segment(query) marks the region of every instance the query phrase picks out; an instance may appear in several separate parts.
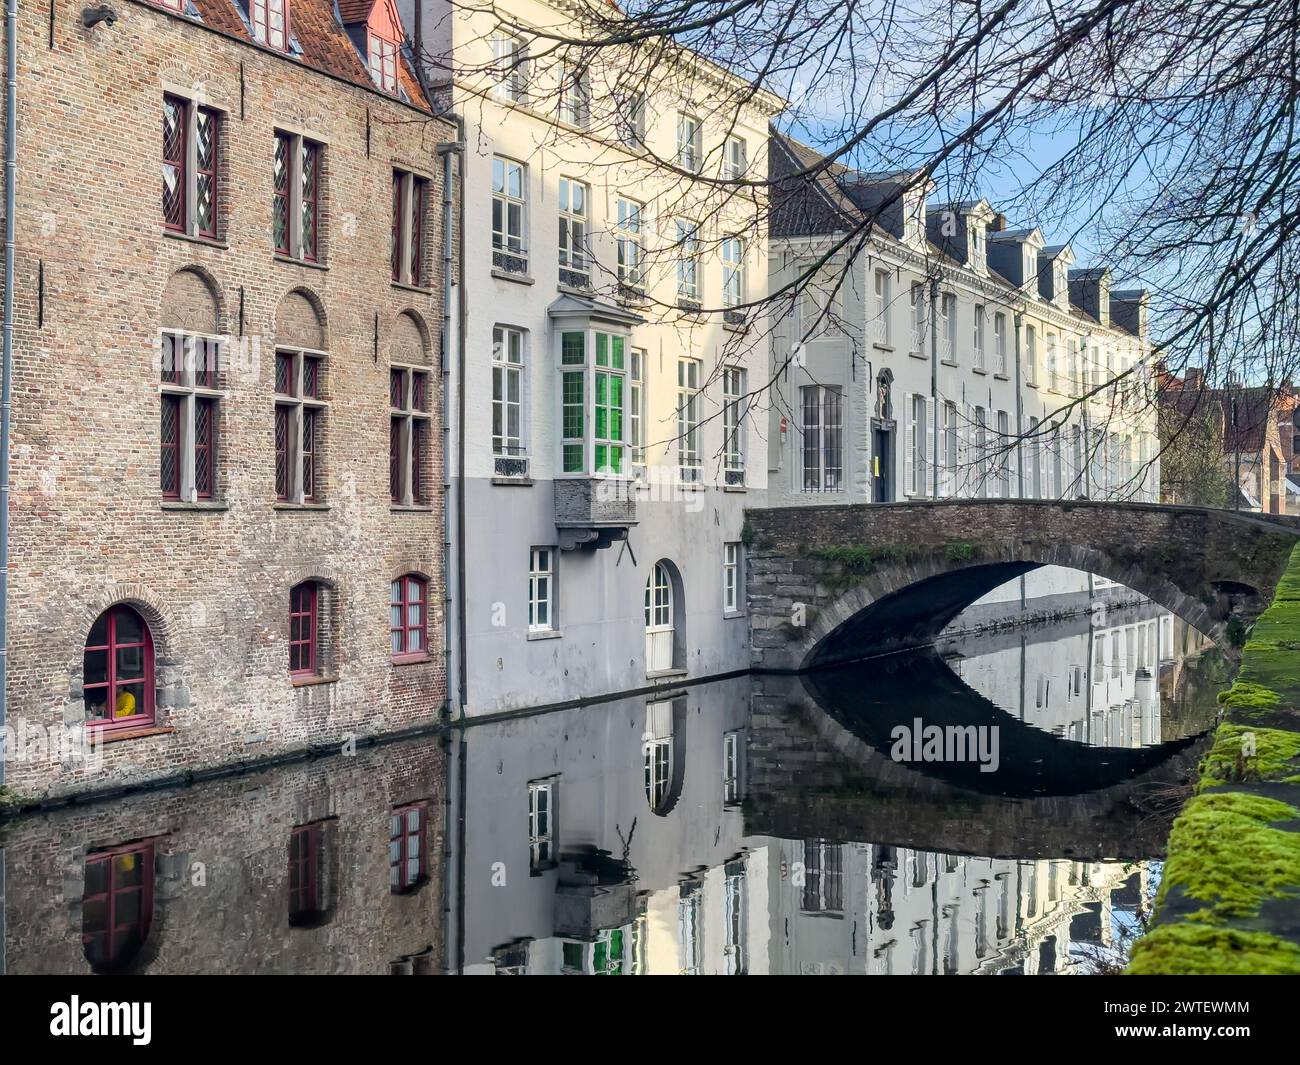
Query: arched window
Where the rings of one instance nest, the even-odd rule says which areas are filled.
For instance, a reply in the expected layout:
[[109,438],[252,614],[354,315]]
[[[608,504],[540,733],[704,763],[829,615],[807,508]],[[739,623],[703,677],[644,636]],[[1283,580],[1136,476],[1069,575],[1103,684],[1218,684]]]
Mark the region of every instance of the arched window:
[[645,596],[646,670],[651,673],[674,668],[675,646],[675,609],[674,576],[665,560],[656,563],[646,583]]
[[426,657],[428,648],[427,629],[427,581],[418,575],[407,574],[392,582],[390,601],[390,623],[392,656],[396,658]]
[[660,812],[666,806],[673,780],[673,762],[672,701],[661,701],[647,704],[647,723],[644,744],[644,778],[647,800],[652,811]]
[[85,646],[83,665],[83,693],[87,724],[100,729],[135,727],[153,722],[155,691],[153,642],[148,625],[134,609],[125,605],[117,605],[100,615],[92,627]]
[[89,854],[85,863],[85,886],[82,900],[83,950],[93,969],[100,973],[121,972],[135,958],[147,939],[151,925],[153,905],[154,849],[152,841]]
[[318,582],[306,581],[292,588],[290,595],[289,634],[289,674],[296,676],[305,676],[317,674],[320,668],[318,612]]

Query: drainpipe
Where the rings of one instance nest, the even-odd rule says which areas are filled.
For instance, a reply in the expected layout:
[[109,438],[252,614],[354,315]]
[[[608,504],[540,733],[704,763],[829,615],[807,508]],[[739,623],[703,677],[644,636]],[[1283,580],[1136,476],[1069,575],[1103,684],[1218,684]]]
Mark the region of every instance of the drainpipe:
[[[0,731],[5,727],[7,707],[7,619],[9,552],[10,445],[11,433],[15,251],[17,80],[17,0],[6,0],[6,107],[5,130],[5,238],[3,316],[3,352],[0,370],[4,380],[0,389]],[[0,785],[5,782],[5,760],[0,757]],[[0,893],[4,883],[0,879]]]
[[939,496],[939,438],[938,425],[940,418],[937,393],[938,357],[937,333],[939,284],[937,278],[931,280],[929,289],[930,299],[931,394],[934,425],[931,426],[932,440],[932,481],[933,485],[932,498],[937,500]]
[[[1022,314],[1016,311],[1013,315],[1014,349],[1014,376],[1016,419],[1016,438],[1022,441],[1024,432],[1023,401],[1021,389],[1021,346]],[[1018,444],[1017,479],[1017,496],[1022,499],[1025,497],[1024,486],[1024,469],[1026,454],[1023,446]]]
[[[1091,471],[1092,453],[1091,446],[1089,408],[1090,399],[1082,398],[1082,407],[1083,444],[1081,452],[1084,494],[1087,499],[1092,500]],[[1087,364],[1087,356],[1091,349],[1090,341],[1092,335],[1090,331],[1085,334],[1083,342],[1084,350],[1080,354],[1079,364],[1082,376],[1081,387],[1086,395],[1087,389],[1088,371],[1084,368]]]

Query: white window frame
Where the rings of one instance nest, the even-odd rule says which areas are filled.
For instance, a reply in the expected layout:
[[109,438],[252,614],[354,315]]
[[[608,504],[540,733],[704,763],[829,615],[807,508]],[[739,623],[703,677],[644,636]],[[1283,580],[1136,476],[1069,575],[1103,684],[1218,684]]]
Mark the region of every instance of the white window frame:
[[556,565],[557,549],[553,546],[535,546],[530,549],[528,626],[530,633],[556,632]]
[[628,428],[628,441],[629,461],[633,467],[644,467],[646,460],[646,409],[647,391],[646,370],[647,350],[642,348],[629,348],[628,355],[627,397],[625,411]]
[[585,129],[589,125],[591,93],[589,74],[583,70],[566,68],[562,74],[559,97],[559,116],[562,121],[576,128]]
[[622,91],[617,96],[617,112],[615,122],[619,141],[627,148],[634,150],[641,150],[645,149],[646,131],[646,101],[643,93],[635,91]]
[[746,454],[746,412],[743,406],[747,390],[746,371],[743,367],[727,366],[722,371],[724,449],[724,478],[726,485],[734,487],[743,486],[745,482]]
[[1038,363],[1037,330],[1035,325],[1026,323],[1025,332],[1025,340],[1024,363],[1026,383],[1031,387],[1037,387],[1039,383],[1038,376]]
[[722,170],[722,176],[724,180],[743,180],[748,172],[747,147],[745,139],[738,135],[732,134],[727,137],[724,146],[724,154]]
[[[492,225],[493,266],[511,273],[527,274],[529,265],[528,234],[529,219],[528,200],[528,169],[526,165],[504,156],[493,156],[492,193],[493,216]],[[517,208],[518,223],[517,233],[510,223],[511,208]],[[511,174],[518,175],[518,194],[511,191]],[[498,206],[501,218],[500,228],[497,222]]]
[[[492,372],[492,417],[491,430],[493,455],[512,458],[526,458],[528,453],[526,413],[527,409],[527,331],[513,326],[498,324],[493,326]],[[510,414],[515,414],[515,432],[510,432]],[[515,385],[513,392],[515,398],[511,399],[510,383]]]
[[911,318],[911,346],[909,350],[911,354],[920,356],[925,354],[925,344],[928,331],[928,298],[926,294],[926,285],[922,282],[912,282],[909,291]]
[[745,250],[744,241],[740,236],[725,237],[721,245],[723,307],[729,309],[738,307],[746,301]]
[[675,218],[677,258],[677,296],[679,300],[697,304],[701,302],[700,272],[700,228],[698,223],[687,219]]
[[874,272],[875,325],[875,342],[878,346],[892,347],[892,326],[890,318],[892,295],[892,271],[885,269],[879,269]]
[[[253,38],[257,41],[279,51],[289,51],[289,0],[249,0],[249,20]],[[279,19],[279,26],[274,26],[271,21],[277,15]]]
[[696,116],[683,112],[679,112],[677,118],[676,157],[677,164],[681,169],[693,174],[699,173],[703,164],[702,139],[702,122]]
[[700,380],[702,369],[701,360],[688,357],[678,358],[678,378],[676,426],[679,480],[684,483],[699,483],[702,471],[702,462],[699,438],[700,430]]
[[590,188],[586,183],[572,178],[560,177],[558,205],[559,223],[559,238],[558,255],[561,283],[580,288],[591,287],[591,260],[587,243],[590,230]]
[[725,806],[735,805],[741,801],[740,730],[732,730],[724,733],[723,762],[723,801]]
[[973,337],[974,351],[974,365],[976,369],[986,370],[986,310],[984,304],[977,304],[974,308]]
[[[801,450],[799,462],[791,467],[800,471],[796,490],[807,493],[844,492],[844,440],[843,411],[844,389],[839,385],[809,385],[800,387],[799,415],[801,423]],[[813,425],[810,416],[815,411],[817,423]],[[838,456],[838,465],[831,462],[833,456]]]
[[555,798],[557,779],[553,777],[528,782],[529,810],[529,828],[530,872],[534,874],[555,866]]
[[398,87],[397,58],[400,45],[368,32],[368,61],[370,77],[382,91],[396,94]]
[[1007,346],[1007,318],[1004,312],[995,312],[994,317],[995,368],[995,374],[1005,377],[1007,373],[1007,359],[1008,355]]
[[522,38],[499,30],[492,38],[492,45],[495,79],[493,93],[497,99],[514,104],[525,104],[528,96],[529,70],[527,44]]
[[645,290],[643,233],[645,204],[627,197],[619,196],[617,200],[615,233],[617,260],[616,264],[618,281],[621,288],[642,296]]
[[722,581],[723,601],[723,612],[728,615],[742,612],[741,599],[741,585],[743,570],[741,543],[737,541],[723,543]]

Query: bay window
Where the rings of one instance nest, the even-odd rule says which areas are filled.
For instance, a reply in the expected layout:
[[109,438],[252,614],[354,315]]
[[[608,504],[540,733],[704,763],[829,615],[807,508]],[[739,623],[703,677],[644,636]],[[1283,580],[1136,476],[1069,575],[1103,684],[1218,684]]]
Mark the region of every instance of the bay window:
[[622,475],[627,472],[625,413],[628,367],[626,337],[596,329],[565,330],[560,334],[561,472],[567,474],[605,474]]

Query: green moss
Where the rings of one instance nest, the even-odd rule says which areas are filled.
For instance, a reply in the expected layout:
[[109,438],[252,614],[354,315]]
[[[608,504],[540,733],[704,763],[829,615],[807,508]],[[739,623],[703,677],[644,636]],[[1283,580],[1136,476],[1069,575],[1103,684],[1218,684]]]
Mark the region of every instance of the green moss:
[[1300,767],[1294,760],[1300,759],[1300,734],[1279,730],[1225,723],[1216,731],[1213,746],[1201,763],[1197,790],[1232,783],[1252,781],[1288,779],[1287,774]]
[[1215,927],[1196,923],[1175,923],[1156,927],[1138,940],[1133,949],[1128,973],[1135,975],[1300,975],[1300,946],[1266,933]]
[[0,784],[0,812],[16,809],[21,803],[19,796],[13,789],[6,785]]
[[947,545],[946,554],[947,558],[951,561],[968,561],[974,558],[976,554],[976,548],[974,544],[967,542],[957,542]]
[[1251,709],[1267,709],[1277,705],[1280,700],[1278,693],[1261,685],[1239,679],[1229,689],[1219,694],[1218,701],[1223,707]]
[[1237,792],[1204,793],[1193,798],[1174,823],[1157,906],[1163,903],[1172,887],[1180,888],[1184,896],[1208,904],[1187,918],[1214,924],[1226,917],[1254,916],[1265,899],[1300,895],[1300,834],[1272,827],[1272,823],[1290,820],[1300,815],[1296,807],[1271,799]]
[[747,517],[742,526],[740,535],[741,541],[746,548],[752,548],[756,534],[752,524]]

